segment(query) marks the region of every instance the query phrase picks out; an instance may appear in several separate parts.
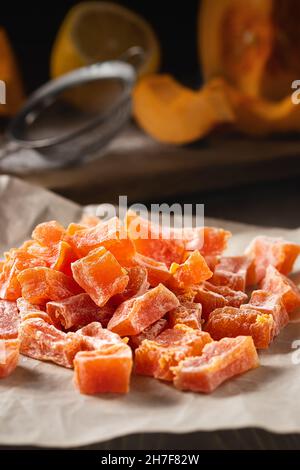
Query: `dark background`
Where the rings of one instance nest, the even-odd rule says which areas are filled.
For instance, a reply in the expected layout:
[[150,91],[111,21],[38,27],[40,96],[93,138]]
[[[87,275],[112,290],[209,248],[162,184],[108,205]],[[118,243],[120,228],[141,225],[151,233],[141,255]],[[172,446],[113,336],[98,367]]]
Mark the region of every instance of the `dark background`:
[[[47,0],[37,1],[11,2],[6,0],[1,2],[0,15],[0,24],[5,27],[12,42],[20,64],[27,91],[31,91],[49,78],[49,62],[50,52],[58,29],[69,9],[79,1],[68,0],[52,1]],[[158,2],[154,0],[123,0],[114,2],[128,7],[145,17],[153,27],[160,41],[162,49],[162,70],[170,72],[187,84],[196,85],[200,82],[200,76],[197,55],[196,39],[198,0],[189,0],[184,2],[175,0],[162,0]]]
[[[46,0],[38,1],[26,0],[25,2],[5,0],[1,2],[0,13],[0,25],[4,26],[8,33],[19,61],[27,92],[31,91],[49,79],[49,62],[50,52],[57,32],[68,10],[79,1],[66,0],[52,1]],[[178,194],[175,202],[204,202],[206,215],[265,225],[277,225],[291,227],[299,226],[299,206],[300,202],[299,179],[296,172],[294,177],[280,181],[266,182],[233,187],[222,190],[204,191],[199,186],[199,191],[195,194]],[[198,61],[196,41],[197,27],[197,14],[200,0],[187,0],[183,1],[171,0],[122,0],[117,2],[143,15],[150,23],[154,29],[160,41],[162,52],[162,71],[167,71],[184,83],[193,86],[198,86],[201,82],[201,73]],[[159,193],[154,201],[139,201],[148,203],[153,202],[161,202]]]

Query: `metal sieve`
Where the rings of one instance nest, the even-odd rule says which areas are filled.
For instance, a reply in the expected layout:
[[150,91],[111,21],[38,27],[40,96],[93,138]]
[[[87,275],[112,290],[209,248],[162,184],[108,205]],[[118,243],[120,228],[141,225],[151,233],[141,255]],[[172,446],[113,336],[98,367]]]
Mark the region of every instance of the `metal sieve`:
[[119,60],[115,60],[97,63],[77,69],[45,84],[32,94],[21,110],[12,121],[5,134],[5,142],[0,151],[0,159],[5,158],[21,149],[36,149],[47,160],[55,160],[58,166],[62,167],[78,163],[97,153],[107,145],[121,129],[130,117],[131,109],[131,92],[136,79],[137,67],[130,63],[143,58],[143,51],[138,47],[132,47]]

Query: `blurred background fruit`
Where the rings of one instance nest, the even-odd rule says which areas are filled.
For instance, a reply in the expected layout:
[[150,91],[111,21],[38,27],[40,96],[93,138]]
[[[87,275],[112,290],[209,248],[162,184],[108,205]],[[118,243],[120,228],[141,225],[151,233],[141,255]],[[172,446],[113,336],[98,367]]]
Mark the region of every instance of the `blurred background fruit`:
[[144,76],[137,84],[133,92],[133,114],[139,125],[152,137],[162,142],[176,144],[186,144],[202,138],[219,125],[233,122],[235,117],[225,91],[220,87],[204,87],[197,92],[182,85],[169,75],[163,74]]
[[[76,196],[79,201],[83,199],[82,186],[88,194],[86,200],[94,201],[100,193],[105,200],[114,199],[117,190],[134,198],[154,197],[158,200],[164,194],[185,193],[247,183],[262,180],[300,174],[299,107],[291,103],[291,81],[300,79],[300,62],[299,55],[300,31],[298,27],[299,0],[190,0],[184,3],[171,1],[155,2],[135,0],[89,1],[67,0],[55,2],[49,0],[18,2],[4,2],[1,11],[1,24],[7,32],[22,72],[26,91],[30,93],[49,79],[68,70],[102,58],[114,57],[136,42],[150,44],[144,71],[134,92],[134,113],[138,127],[132,121],[101,154],[88,164],[61,171],[45,169],[45,160],[41,154],[39,162],[41,171],[34,176],[27,169],[28,179]],[[23,162],[21,158],[12,160],[2,171],[22,174]],[[88,90],[91,105],[98,111],[99,97],[97,90]],[[66,118],[61,114],[58,126],[64,133]],[[75,90],[82,98],[84,89],[72,90],[73,102]],[[99,9],[97,14],[89,14],[90,7]],[[3,130],[7,119],[0,119]],[[57,124],[57,114],[53,113],[53,121]]]
[[219,0],[215,1],[207,0],[202,0],[198,20],[198,48],[203,75],[205,80],[221,76],[246,94],[257,96],[272,100],[279,100],[291,94],[291,82],[300,76],[300,68],[299,51],[300,41],[299,24],[300,2],[296,0]]
[[24,93],[22,81],[14,52],[9,40],[8,36],[4,28],[0,28],[0,79],[5,83],[6,93],[6,103],[0,105],[0,115],[5,116],[13,116],[18,111],[24,100]]
[[82,2],[72,8],[67,15],[62,24],[56,38],[51,55],[51,76],[54,78],[74,69],[86,65],[99,61],[118,59],[131,47],[140,46],[145,52],[144,60],[139,69],[140,76],[154,72],[158,69],[160,60],[160,47],[152,27],[139,15],[122,6],[113,3],[103,2]]
[[201,69],[205,83],[204,88],[199,88],[197,92],[183,87],[172,78],[167,85],[163,75],[152,78],[150,85],[148,77],[143,78],[134,93],[134,114],[139,125],[154,138],[162,142],[185,144],[203,138],[222,123],[232,122],[231,128],[252,136],[262,136],[300,131],[300,108],[291,101],[291,84],[300,74],[300,65],[299,54],[300,36],[298,26],[294,18],[300,10],[300,3],[293,0],[203,0],[199,5],[197,38]]

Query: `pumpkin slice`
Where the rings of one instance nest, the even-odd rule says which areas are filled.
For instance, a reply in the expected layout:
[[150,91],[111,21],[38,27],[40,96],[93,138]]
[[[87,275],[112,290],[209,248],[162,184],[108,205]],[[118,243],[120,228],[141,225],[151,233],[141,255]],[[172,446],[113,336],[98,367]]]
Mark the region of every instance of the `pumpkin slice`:
[[296,132],[300,130],[300,106],[293,103],[290,95],[279,101],[272,101],[264,99],[260,97],[252,97],[232,86],[220,77],[209,82],[205,87],[216,89],[222,89],[228,100],[235,116],[234,127],[238,130],[247,135],[254,136],[263,136],[275,133],[279,133]]
[[198,31],[198,47],[203,74],[206,81],[219,76],[224,78],[235,87],[250,95],[259,95],[260,85],[267,61],[271,53],[272,41],[272,29],[271,22],[272,0],[250,0],[246,2],[242,0],[221,0],[217,2],[209,0],[203,0],[199,14]]
[[206,135],[218,125],[223,123],[232,122],[234,117],[226,96],[221,88],[204,88],[197,92],[185,87],[179,83],[169,75],[157,75],[148,75],[141,79],[136,86],[133,92],[133,113],[140,127],[156,140],[167,143],[178,144],[185,144],[196,140]]
[[237,89],[246,94],[270,100],[280,100],[290,94],[292,81],[299,76],[300,71],[299,56],[300,37],[298,31],[298,21],[300,10],[300,4],[295,0],[220,0],[216,2],[209,0],[202,0],[198,20],[198,45],[200,62],[205,80],[210,80],[216,77],[222,77]]

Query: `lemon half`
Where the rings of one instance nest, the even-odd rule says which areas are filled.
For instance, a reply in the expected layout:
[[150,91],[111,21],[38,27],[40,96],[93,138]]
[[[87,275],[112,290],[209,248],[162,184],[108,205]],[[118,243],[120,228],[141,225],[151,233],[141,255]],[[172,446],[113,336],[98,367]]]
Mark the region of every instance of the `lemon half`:
[[139,69],[139,77],[157,71],[160,60],[160,47],[156,36],[150,25],[139,15],[117,4],[99,1],[100,2],[86,2],[78,4],[69,11],[58,33],[52,50],[51,57],[50,72],[53,79],[79,67],[100,61],[117,59],[131,47],[136,46],[142,47],[145,54],[143,62]]

